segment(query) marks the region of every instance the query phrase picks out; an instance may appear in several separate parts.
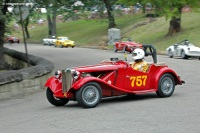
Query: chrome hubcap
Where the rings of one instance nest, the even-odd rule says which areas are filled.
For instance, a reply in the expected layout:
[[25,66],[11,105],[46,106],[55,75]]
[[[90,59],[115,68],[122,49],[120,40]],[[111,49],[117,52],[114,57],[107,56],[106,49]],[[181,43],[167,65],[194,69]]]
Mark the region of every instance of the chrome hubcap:
[[173,89],[173,83],[171,79],[172,78],[166,77],[165,77],[162,82],[162,91],[167,94],[168,94],[169,92],[170,94]]
[[99,97],[99,93],[97,88],[94,86],[87,86],[84,90],[82,94],[83,100],[88,104],[93,104],[97,102]]

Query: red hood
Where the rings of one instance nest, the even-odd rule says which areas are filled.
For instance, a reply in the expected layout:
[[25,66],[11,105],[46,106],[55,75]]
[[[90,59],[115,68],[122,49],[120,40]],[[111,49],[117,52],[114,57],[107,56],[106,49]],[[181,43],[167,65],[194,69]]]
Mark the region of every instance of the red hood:
[[142,44],[141,44],[134,42],[127,42],[128,45],[139,47],[142,47]]
[[125,63],[117,63],[115,64],[111,62],[112,63],[102,63],[94,65],[85,66],[75,67],[71,69],[74,69],[80,72],[88,72],[103,71],[112,70],[116,70],[120,67],[124,67],[125,65]]
[[118,44],[116,43],[121,44],[125,44],[136,47],[142,47],[142,44],[136,42],[130,41],[126,41],[122,42],[117,42],[114,44]]

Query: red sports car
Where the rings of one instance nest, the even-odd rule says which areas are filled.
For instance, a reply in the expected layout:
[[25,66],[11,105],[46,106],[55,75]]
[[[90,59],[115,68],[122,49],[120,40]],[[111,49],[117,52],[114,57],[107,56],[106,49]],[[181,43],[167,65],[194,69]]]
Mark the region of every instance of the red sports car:
[[19,43],[21,41],[16,37],[12,36],[8,36],[6,39],[7,42],[12,43]]
[[[47,88],[46,92],[46,96],[48,100],[52,105],[59,106],[63,106],[69,102],[69,100],[74,100],[78,102],[82,107],[87,108],[92,108],[97,106],[100,102],[102,98],[123,95],[128,95],[141,94],[151,92],[156,92],[159,97],[169,97],[173,94],[176,85],[181,85],[184,83],[177,74],[176,72],[171,69],[165,64],[161,63],[157,63],[157,59],[156,52],[155,48],[151,45],[143,46],[146,53],[146,55],[152,55],[155,63],[149,63],[149,69],[147,73],[142,72],[135,70],[133,70],[130,63],[126,61],[122,60],[118,60],[118,58],[113,58],[109,61],[100,63],[95,65],[85,66],[70,68],[60,71],[59,70],[54,74],[56,75],[51,77],[46,81],[45,85]],[[149,50],[151,52],[146,52]]]
[[130,53],[136,48],[142,48],[142,44],[131,41],[124,41],[120,42],[116,42],[114,46],[114,52],[120,51],[125,52],[129,52]]

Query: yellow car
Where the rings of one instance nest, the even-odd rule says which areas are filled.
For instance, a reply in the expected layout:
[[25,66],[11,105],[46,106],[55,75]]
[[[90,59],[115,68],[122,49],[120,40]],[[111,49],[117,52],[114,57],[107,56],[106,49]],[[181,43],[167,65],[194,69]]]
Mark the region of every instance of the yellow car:
[[60,48],[64,47],[68,47],[69,46],[73,48],[74,48],[75,44],[75,42],[68,39],[70,38],[66,37],[60,36],[62,37],[57,37],[56,42],[55,40],[55,45],[53,46],[57,47],[61,47]]

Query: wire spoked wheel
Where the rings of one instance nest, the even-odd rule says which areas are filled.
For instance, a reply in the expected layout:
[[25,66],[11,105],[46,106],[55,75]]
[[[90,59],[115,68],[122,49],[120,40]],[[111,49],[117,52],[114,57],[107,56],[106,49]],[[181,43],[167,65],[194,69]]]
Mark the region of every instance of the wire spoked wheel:
[[81,89],[76,92],[76,99],[81,106],[85,108],[91,108],[95,107],[100,103],[102,96],[102,91],[100,87],[97,83],[93,82],[90,82],[86,84],[82,87],[81,88]]

